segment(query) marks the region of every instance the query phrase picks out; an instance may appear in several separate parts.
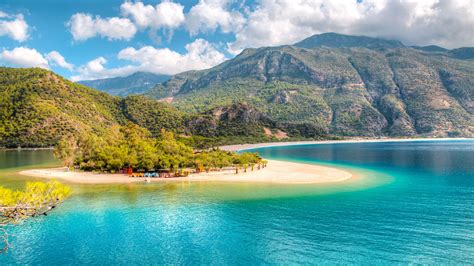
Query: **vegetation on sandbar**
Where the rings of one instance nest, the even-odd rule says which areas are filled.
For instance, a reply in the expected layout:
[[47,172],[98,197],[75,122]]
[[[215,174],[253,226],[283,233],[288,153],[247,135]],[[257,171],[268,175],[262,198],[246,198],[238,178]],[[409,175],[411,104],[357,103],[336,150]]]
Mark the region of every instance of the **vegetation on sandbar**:
[[60,140],[54,151],[55,156],[61,160],[66,166],[71,167],[75,166],[87,171],[117,172],[124,169],[131,168],[136,171],[146,171],[162,169],[175,170],[186,168],[194,168],[197,172],[223,168],[232,166],[245,169],[264,162],[256,153],[238,153],[219,150],[217,148],[195,152],[192,148],[180,140],[176,139],[173,132],[163,129],[155,139],[148,130],[131,123],[124,126],[113,126],[103,135],[83,134],[78,138],[72,137],[65,137]]

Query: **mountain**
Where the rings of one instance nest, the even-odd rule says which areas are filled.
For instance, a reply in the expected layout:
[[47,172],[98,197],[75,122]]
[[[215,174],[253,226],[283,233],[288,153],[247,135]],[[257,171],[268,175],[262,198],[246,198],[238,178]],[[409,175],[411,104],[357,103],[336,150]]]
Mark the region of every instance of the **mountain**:
[[61,136],[69,133],[90,132],[99,132],[124,119],[120,113],[119,98],[113,97],[107,94],[93,90],[81,85],[73,83],[49,71],[37,68],[29,69],[0,68],[0,146],[49,146],[55,143]]
[[[170,130],[187,138],[195,138],[189,134],[201,136],[203,148],[212,144],[212,138],[219,138],[224,143],[229,141],[225,139],[231,135],[224,132],[230,132],[237,125],[242,126],[242,130],[236,132],[250,138],[254,137],[272,139],[264,134],[264,125],[272,132],[279,132],[273,125],[268,125],[263,122],[263,116],[253,112],[252,123],[248,123],[251,116],[249,111],[243,107],[235,106],[226,111],[228,115],[224,117],[215,117],[213,121],[218,124],[218,132],[213,125],[196,125],[203,117],[208,120],[210,113],[187,115],[169,104],[150,99],[143,96],[128,96],[124,98],[116,97],[70,81],[50,71],[38,68],[19,69],[1,67],[0,74],[0,147],[48,147],[54,145],[64,136],[78,136],[82,134],[105,134],[112,125],[134,123],[149,130],[153,135],[157,135],[162,129]],[[240,116],[231,118],[232,111]]]
[[156,133],[158,127],[180,132],[184,131],[184,127],[181,123],[183,114],[170,105],[145,98],[141,96],[132,96],[121,98],[110,95],[67,80],[50,71],[37,68],[22,69],[8,68],[0,68],[0,146],[16,147],[21,146],[34,147],[54,145],[62,136],[71,134],[76,135],[86,133],[100,133],[106,131],[110,126],[130,122],[136,123],[144,126]]
[[438,46],[434,45],[431,45],[427,46],[412,46],[412,48],[428,52],[437,52],[444,53],[449,51],[448,49]]
[[337,48],[364,47],[371,49],[390,48],[394,48],[405,47],[401,42],[393,40],[389,40],[377,38],[373,38],[364,36],[356,36],[346,35],[334,33],[322,33],[324,34],[314,35],[305,39],[297,43],[293,46],[304,48],[328,47]]
[[437,53],[446,56],[463,60],[473,59],[474,57],[474,47],[463,47],[450,50],[438,46],[432,45],[428,46],[413,46],[412,48],[419,50],[426,51],[424,52]]
[[447,53],[454,57],[460,59],[473,59],[474,57],[474,47],[461,47],[463,48],[459,48],[451,50]]
[[141,94],[148,90],[152,88],[157,84],[167,80],[171,77],[167,75],[160,75],[151,73],[143,72],[137,72],[129,76],[103,79],[91,80],[77,81],[81,84],[114,95],[121,96],[125,96],[135,94]]
[[440,53],[406,47],[400,42],[367,37],[342,35],[330,33],[313,36],[293,45],[247,49],[234,58],[210,69],[178,74],[147,92],[147,96],[171,102],[179,109],[189,113],[199,113],[210,109],[237,103],[245,103],[279,124],[285,124],[285,128],[306,128],[302,132],[319,132],[323,134],[354,136],[474,136],[474,62],[453,57],[450,51]]

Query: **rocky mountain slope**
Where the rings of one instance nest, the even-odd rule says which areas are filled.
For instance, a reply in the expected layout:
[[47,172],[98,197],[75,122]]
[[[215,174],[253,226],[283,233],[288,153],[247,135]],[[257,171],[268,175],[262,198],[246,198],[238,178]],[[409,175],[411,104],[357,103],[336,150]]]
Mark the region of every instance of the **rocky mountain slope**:
[[167,75],[159,75],[151,73],[143,72],[137,72],[129,76],[103,79],[91,80],[77,81],[81,84],[101,91],[106,92],[112,95],[121,96],[125,96],[135,94],[141,94],[148,90],[152,88],[158,83],[164,82],[171,77]]
[[474,61],[469,58],[470,48],[451,50],[436,49],[432,47],[422,49],[407,47],[399,42],[366,37],[349,36],[331,33],[313,36],[294,45],[247,49],[234,58],[208,70],[186,72],[177,75],[147,92],[147,96],[170,101],[180,109],[190,113],[196,113],[235,103],[244,103],[262,113],[270,120],[293,127],[304,127],[308,130],[325,134],[360,136],[411,136],[415,135],[432,136],[474,136]]

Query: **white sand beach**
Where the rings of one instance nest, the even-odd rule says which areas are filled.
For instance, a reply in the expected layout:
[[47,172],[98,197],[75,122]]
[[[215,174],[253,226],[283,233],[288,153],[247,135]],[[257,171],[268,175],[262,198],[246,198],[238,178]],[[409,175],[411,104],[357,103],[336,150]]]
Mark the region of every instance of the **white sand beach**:
[[[184,181],[199,182],[257,182],[287,184],[311,184],[337,182],[348,180],[354,177],[352,173],[334,168],[330,167],[308,164],[269,160],[267,167],[259,170],[255,167],[254,172],[249,168],[246,173],[241,170],[235,175],[235,170],[213,171],[208,173],[192,174],[188,177],[166,178],[150,178],[151,182],[180,182]],[[125,183],[140,182],[144,182],[145,178],[130,177],[122,174],[96,174],[88,172],[76,171],[68,171],[64,168],[52,168],[48,169],[39,169],[27,170],[20,172],[21,175],[44,178],[63,180],[71,183],[90,184]]]

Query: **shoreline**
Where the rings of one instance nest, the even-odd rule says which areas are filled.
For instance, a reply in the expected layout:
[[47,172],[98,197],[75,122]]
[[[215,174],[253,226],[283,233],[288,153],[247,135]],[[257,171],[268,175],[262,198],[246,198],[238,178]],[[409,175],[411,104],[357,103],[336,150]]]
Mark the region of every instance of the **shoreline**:
[[[245,173],[241,169],[239,174],[235,174],[235,170],[212,171],[208,173],[191,174],[189,177],[165,178],[150,178],[151,183],[170,182],[234,182],[257,183],[290,184],[312,184],[333,183],[346,181],[356,177],[354,174],[347,171],[331,167],[316,165],[273,160],[268,160],[268,167],[258,170],[251,171],[250,167]],[[34,177],[60,180],[78,184],[108,184],[145,182],[145,178],[130,177],[123,174],[95,174],[90,172],[68,171],[63,168],[39,169],[25,170],[18,173],[21,175]]]
[[219,147],[220,149],[228,151],[243,151],[250,150],[258,148],[275,147],[288,146],[309,145],[313,145],[318,144],[318,145],[331,144],[340,144],[363,143],[369,143],[392,142],[400,142],[423,141],[439,141],[462,140],[474,140],[474,138],[403,138],[382,138],[376,139],[372,138],[353,138],[355,139],[341,140],[326,140],[304,141],[298,141],[276,142],[272,142],[248,144],[244,144],[224,145]]
[[[377,138],[351,137],[350,138],[338,140],[314,140],[292,141],[263,142],[257,143],[232,144],[219,146],[220,149],[231,151],[238,151],[234,147],[250,145],[258,145],[253,148],[268,147],[283,146],[300,145],[323,144],[352,143],[389,142],[423,141],[433,141],[437,140],[441,141],[452,140],[474,140],[474,138],[463,137],[455,138],[446,138],[428,137],[424,138],[420,137],[414,138],[383,138],[385,137]],[[36,147],[14,148],[8,148],[0,146],[0,151],[19,151],[50,150],[54,150],[54,146],[48,147]],[[252,148],[244,148],[247,149],[254,149]]]
[[[314,164],[300,163],[276,160],[268,160],[268,167],[258,170],[251,171],[250,168],[245,173],[241,169],[239,174],[235,174],[235,169],[219,171],[213,171],[206,173],[192,174],[188,177],[166,178],[150,178],[151,183],[168,182],[235,182],[258,183],[291,184],[311,184],[334,183],[347,181],[356,177],[354,173],[336,168]],[[59,179],[67,182],[79,184],[110,184],[145,183],[145,178],[132,177],[122,174],[96,174],[91,172],[73,171],[67,171],[63,168],[37,169],[25,170],[18,173],[21,175],[40,178],[53,179]],[[374,139],[360,138],[361,139],[339,140],[301,141],[275,142],[248,144],[225,145],[218,148],[229,151],[244,151],[258,148],[286,146],[309,145],[364,143],[391,142],[463,140],[474,140],[473,138],[415,138],[411,139],[389,138]]]
[[27,151],[44,150],[54,150],[54,146],[52,147],[36,147],[16,148],[12,148],[0,147],[0,151]]

